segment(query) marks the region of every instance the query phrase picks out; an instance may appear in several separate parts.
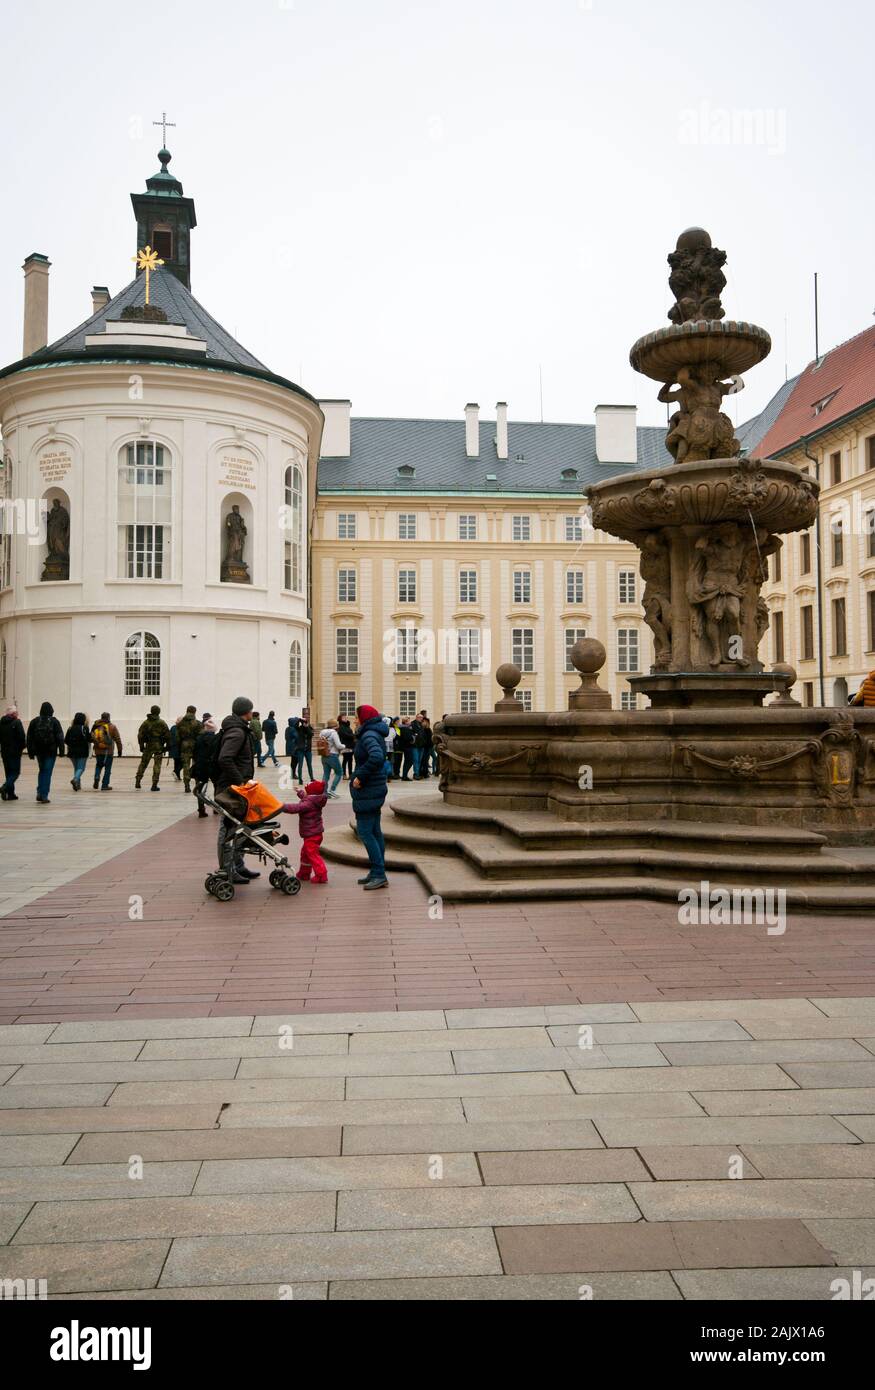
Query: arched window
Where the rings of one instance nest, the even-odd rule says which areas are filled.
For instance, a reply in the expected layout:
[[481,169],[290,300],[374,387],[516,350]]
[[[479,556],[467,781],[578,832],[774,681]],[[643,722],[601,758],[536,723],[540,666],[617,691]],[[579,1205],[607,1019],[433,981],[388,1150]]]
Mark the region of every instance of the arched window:
[[152,633],[140,631],[131,636],[126,643],[125,652],[125,695],[155,697],[160,696],[161,676],[161,649],[159,640]]
[[297,639],[291,643],[290,652],[290,678],[289,683],[291,698],[300,698],[302,687],[302,663],[301,644]]
[[290,465],[285,472],[285,504],[286,510],[284,584],[285,589],[297,593],[303,593],[303,473],[297,465]]
[[4,637],[0,636],[0,698],[6,698],[7,694],[7,645]]
[[118,575],[125,579],[156,580],[171,578],[172,477],[170,456],[163,446],[147,439],[124,446],[120,456],[118,483]]

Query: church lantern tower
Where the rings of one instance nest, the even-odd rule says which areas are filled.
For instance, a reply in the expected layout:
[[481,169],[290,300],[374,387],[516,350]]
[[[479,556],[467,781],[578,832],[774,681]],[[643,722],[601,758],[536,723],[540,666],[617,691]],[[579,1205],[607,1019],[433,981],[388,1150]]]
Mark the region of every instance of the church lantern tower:
[[165,266],[187,289],[191,290],[190,273],[190,232],[197,225],[193,199],[184,196],[183,185],[168,169],[172,154],[165,147],[159,151],[160,171],[146,180],[146,192],[130,194],[137,222],[137,250],[150,246]]

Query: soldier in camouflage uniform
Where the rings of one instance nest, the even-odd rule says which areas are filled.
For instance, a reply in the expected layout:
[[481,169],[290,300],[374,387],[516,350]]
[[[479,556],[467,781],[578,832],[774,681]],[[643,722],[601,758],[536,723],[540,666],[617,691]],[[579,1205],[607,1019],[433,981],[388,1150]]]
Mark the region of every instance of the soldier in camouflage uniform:
[[160,717],[160,707],[154,705],[138,732],[138,740],[142,755],[135,781],[136,788],[140,790],[143,776],[151,762],[153,766],[151,791],[160,791],[159,782],[162,758],[169,743],[170,732],[168,726]]
[[177,723],[178,744],[182,761],[181,775],[186,794],[191,792],[191,767],[197,738],[203,730],[203,726],[197,718],[196,707],[188,706],[185,716]]

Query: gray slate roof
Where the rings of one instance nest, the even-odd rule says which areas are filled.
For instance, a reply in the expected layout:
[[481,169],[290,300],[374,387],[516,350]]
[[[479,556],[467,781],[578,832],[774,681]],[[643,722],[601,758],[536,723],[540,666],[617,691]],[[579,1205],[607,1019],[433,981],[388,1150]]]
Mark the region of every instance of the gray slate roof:
[[800,373],[783,384],[775,394],[760,414],[737,428],[736,435],[741,445],[743,453],[750,457],[754,455],[757,448],[779,416],[797,383]]
[[[170,271],[158,269],[150,276],[150,301],[164,310],[171,324],[184,325],[193,336],[206,341],[206,360],[237,364],[266,371],[266,366],[239,344],[206,310]],[[119,320],[123,309],[130,306],[143,306],[145,293],[145,280],[142,274],[119,292],[107,305],[76,328],[41,351],[39,356],[86,351],[85,337],[103,332],[106,322]],[[90,348],[96,355],[101,350]],[[108,339],[107,346],[111,346],[112,340]]]
[[[577,495],[588,485],[630,470],[630,464],[600,463],[595,456],[595,425],[509,422],[509,460],[497,459],[494,422],[480,420],[480,458],[467,458],[464,419],[448,420],[352,417],[351,426],[351,457],[342,459],[322,458],[319,465],[318,482],[320,492],[471,493],[547,493]],[[665,427],[638,427],[639,470],[662,468],[674,462],[664,445]],[[401,467],[414,467],[414,477],[398,475]],[[576,478],[562,479],[563,470],[576,469]]]

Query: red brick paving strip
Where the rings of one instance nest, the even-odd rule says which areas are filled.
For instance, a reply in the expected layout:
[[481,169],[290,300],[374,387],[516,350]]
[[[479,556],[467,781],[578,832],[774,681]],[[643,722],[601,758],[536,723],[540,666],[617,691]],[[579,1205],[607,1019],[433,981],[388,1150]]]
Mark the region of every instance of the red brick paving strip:
[[[426,892],[414,875],[395,873],[388,891],[363,895],[351,867],[331,865],[328,887],[305,884],[298,898],[288,899],[268,888],[266,873],[225,906],[206,896],[202,881],[214,861],[215,821],[189,817],[0,921],[0,1023],[79,1020],[511,1006],[595,1002],[875,995],[875,922],[859,917],[791,917],[784,937],[769,937],[763,927],[680,927],[673,904],[634,901],[445,905],[442,921],[430,920]],[[143,921],[129,920],[129,900],[136,894],[144,899]],[[331,806],[328,822],[348,817],[348,805]]]

